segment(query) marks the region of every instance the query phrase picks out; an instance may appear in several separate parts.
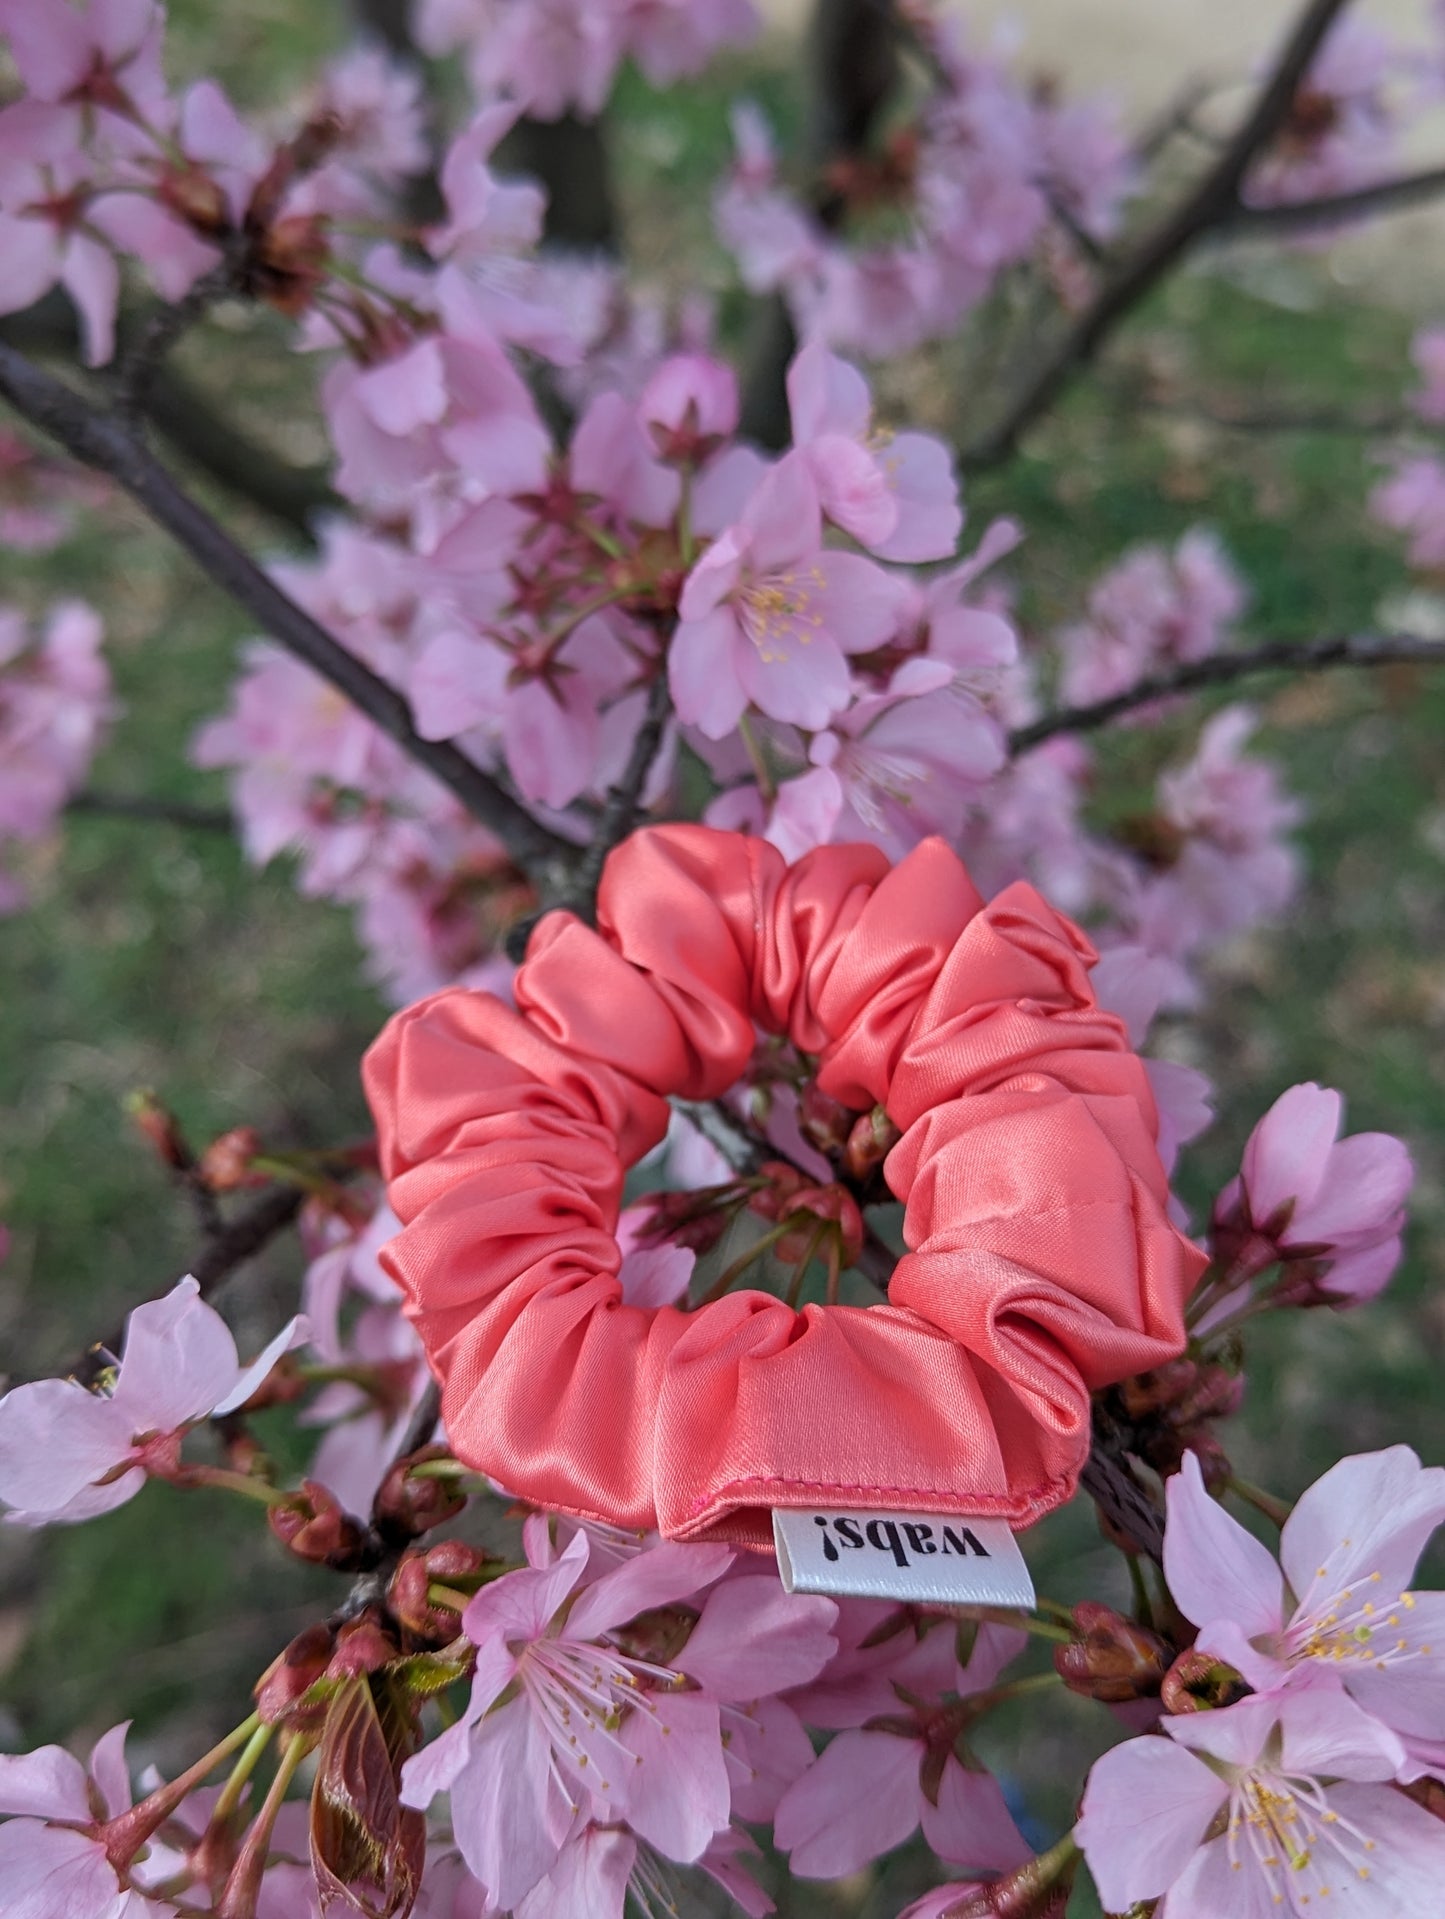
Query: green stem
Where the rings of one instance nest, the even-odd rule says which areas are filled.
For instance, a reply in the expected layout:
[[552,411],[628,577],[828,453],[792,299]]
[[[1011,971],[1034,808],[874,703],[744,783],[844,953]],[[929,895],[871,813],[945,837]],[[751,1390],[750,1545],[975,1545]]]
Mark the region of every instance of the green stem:
[[170,1482],[187,1487],[206,1486],[228,1490],[264,1504],[269,1508],[283,1503],[289,1496],[286,1492],[251,1475],[203,1465],[187,1465],[182,1468],[180,1477]]
[[1039,1617],[1036,1613],[988,1605],[959,1605],[949,1609],[956,1616],[982,1623],[992,1623],[1020,1630],[1032,1636],[1058,1643],[1072,1644],[1080,1636],[1073,1628]]
[[1136,1619],[1148,1629],[1153,1630],[1155,1615],[1154,1607],[1142,1569],[1138,1554],[1131,1553],[1126,1555]]
[[828,1232],[830,1222],[820,1221],[810,1238],[803,1255],[797,1263],[785,1297],[785,1303],[796,1311],[807,1271],[818,1251],[824,1236]]
[[431,1583],[428,1587],[427,1597],[430,1605],[461,1613],[470,1605],[473,1595],[464,1593],[440,1583]]
[[1063,1684],[1060,1674],[1051,1670],[1021,1677],[974,1696],[967,1701],[974,1717],[1012,1700],[1059,1687]]
[[442,1458],[419,1463],[409,1468],[408,1477],[437,1480],[458,1479],[474,1475],[474,1469],[453,1458]]
[[274,1725],[262,1723],[257,1725],[248,1742],[238,1757],[230,1775],[213,1807],[209,1824],[217,1828],[228,1819],[238,1804],[245,1786],[275,1731]]
[[1228,1488],[1267,1518],[1277,1527],[1282,1528],[1291,1514],[1292,1506],[1287,1502],[1231,1472],[1225,1483]]
[[738,719],[738,732],[749,758],[760,793],[764,800],[770,803],[775,799],[777,790],[770,771],[750,723],[749,716],[745,713]]
[[790,1215],[777,1223],[728,1265],[698,1303],[699,1307],[711,1304],[725,1295],[741,1274],[789,1233],[797,1229],[797,1217]]

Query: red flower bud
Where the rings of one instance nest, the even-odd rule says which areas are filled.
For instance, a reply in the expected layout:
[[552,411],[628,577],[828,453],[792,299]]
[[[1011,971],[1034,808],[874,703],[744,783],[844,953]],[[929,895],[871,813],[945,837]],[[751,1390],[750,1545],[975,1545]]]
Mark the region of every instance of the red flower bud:
[[1243,1676],[1225,1662],[1192,1647],[1177,1657],[1164,1678],[1161,1690],[1162,1703],[1169,1714],[1177,1715],[1221,1708],[1235,1703],[1252,1691]]
[[800,1097],[798,1116],[800,1131],[807,1140],[825,1154],[834,1155],[842,1152],[859,1117],[855,1110],[846,1106],[822,1091],[816,1080],[808,1080]]
[[162,1163],[172,1171],[183,1171],[191,1165],[191,1156],[175,1117],[152,1091],[140,1089],[128,1095],[125,1101],[125,1111],[142,1135],[155,1150]]
[[197,1170],[201,1182],[213,1192],[232,1191],[257,1181],[248,1169],[261,1148],[260,1136],[253,1126],[240,1126],[228,1130],[212,1141],[201,1155]]
[[304,1480],[301,1491],[270,1507],[267,1519],[275,1536],[296,1556],[343,1571],[358,1569],[364,1555],[365,1537],[361,1524],[344,1512],[330,1491],[316,1481]]
[[324,1701],[303,1709],[298,1706],[303,1697],[324,1674],[333,1649],[334,1633],[328,1625],[320,1623],[306,1629],[287,1646],[257,1682],[254,1691],[258,1713],[263,1722],[273,1724],[284,1719],[297,1728],[319,1725],[325,1710]]
[[413,1538],[448,1520],[464,1509],[467,1496],[458,1490],[455,1480],[415,1475],[412,1470],[418,1464],[452,1457],[445,1445],[429,1445],[392,1464],[375,1497],[372,1516],[379,1529],[388,1536],[401,1540]]
[[1100,1604],[1084,1601],[1074,1608],[1074,1621],[1083,1637],[1074,1642],[1054,1647],[1054,1666],[1069,1690],[1104,1703],[1118,1704],[1158,1694],[1173,1651],[1161,1637]]
[[370,1608],[343,1625],[336,1634],[335,1647],[326,1670],[326,1677],[333,1679],[345,1679],[378,1671],[398,1657],[400,1649],[395,1639],[384,1627],[378,1612]]
[[449,1608],[432,1605],[428,1595],[433,1583],[470,1592],[475,1575],[486,1565],[488,1555],[460,1540],[446,1540],[423,1551],[407,1552],[400,1562],[387,1590],[387,1605],[391,1614],[411,1640],[427,1647],[449,1644],[460,1631],[457,1613]]
[[849,1133],[844,1154],[844,1164],[849,1175],[860,1182],[867,1180],[884,1159],[902,1134],[881,1105],[858,1119]]

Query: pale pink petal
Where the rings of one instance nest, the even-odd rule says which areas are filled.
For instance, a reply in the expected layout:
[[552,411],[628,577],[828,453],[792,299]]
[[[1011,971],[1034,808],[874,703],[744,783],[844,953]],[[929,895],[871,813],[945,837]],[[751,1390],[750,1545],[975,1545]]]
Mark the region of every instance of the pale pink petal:
[[0,257],[4,258],[5,270],[0,279],[0,313],[18,312],[32,305],[54,286],[60,274],[61,258],[55,230],[47,221],[30,217],[15,217],[0,211]]
[[1174,1883],[1194,1855],[1213,1819],[1229,1798],[1229,1786],[1198,1759],[1161,1738],[1147,1737],[1130,1741],[1102,1755],[1090,1772],[1075,1836],[1085,1855],[1105,1909],[1121,1913],[1136,1902],[1160,1896]]
[[1391,1603],[1408,1584],[1427,1539],[1445,1519],[1445,1467],[1424,1468],[1410,1447],[1396,1446],[1377,1452],[1352,1456],[1338,1462],[1301,1496],[1282,1532],[1280,1557],[1291,1586],[1300,1599],[1300,1616],[1327,1609],[1342,1589],[1380,1574],[1378,1586]]
[[921,1798],[919,1771],[922,1749],[918,1742],[882,1732],[844,1731],[837,1736],[803,1777],[784,1795],[774,1822],[774,1842],[789,1856],[792,1872],[802,1878],[831,1879],[847,1876],[906,1840],[918,1824]]
[[[1393,1731],[1413,1738],[1439,1738],[1445,1730],[1445,1594],[1434,1592],[1414,1593],[1411,1608],[1378,1609],[1385,1616],[1375,1630],[1375,1643],[1384,1655],[1378,1664],[1366,1656],[1343,1663],[1336,1671],[1353,1699]],[[1387,1656],[1398,1650],[1397,1660]],[[1369,1644],[1360,1649],[1368,1655]]]
[[878,551],[899,528],[899,506],[883,467],[866,448],[853,439],[836,433],[826,434],[806,445],[805,454],[825,517],[862,544]]
[[91,64],[94,42],[85,17],[64,0],[52,0],[50,4],[38,8],[32,0],[0,0],[0,32],[8,40],[12,57],[28,92],[41,101],[61,101],[83,81]]
[[504,1637],[494,1636],[478,1648],[468,1703],[457,1720],[402,1764],[401,1803],[424,1810],[439,1792],[448,1791],[470,1759],[472,1728],[492,1707],[517,1674],[517,1661]]
[[[1258,1865],[1248,1845],[1240,1848],[1241,1865],[1236,1869],[1222,1837],[1206,1844],[1191,1857],[1169,1892],[1167,1904],[1161,1909],[1165,1919],[1276,1919],[1280,1919],[1287,1909],[1275,1896],[1276,1883]],[[1359,1910],[1352,1905],[1347,1911]]]
[[1252,1132],[1243,1155],[1242,1174],[1254,1220],[1263,1225],[1289,1204],[1306,1202],[1313,1197],[1323,1177],[1326,1161],[1339,1129],[1343,1104],[1338,1092],[1307,1082],[1288,1089],[1273,1105]]
[[1324,1183],[1311,1202],[1300,1207],[1290,1221],[1286,1238],[1290,1244],[1333,1243],[1363,1229],[1391,1221],[1408,1198],[1415,1172],[1407,1149],[1399,1139],[1378,1132],[1352,1135],[1336,1144],[1329,1153]]
[[79,1760],[56,1744],[18,1755],[0,1754],[0,1813],[89,1824],[94,1816],[89,1801],[87,1775]]
[[665,1540],[631,1557],[589,1585],[568,1614],[567,1638],[585,1641],[629,1622],[644,1612],[689,1600],[722,1576],[732,1562],[733,1552],[726,1546],[692,1545]]
[[451,401],[440,343],[432,338],[423,340],[402,355],[366,370],[356,379],[355,394],[374,423],[387,434],[402,437],[425,425],[434,425],[444,419]]
[[[793,625],[768,638],[767,651],[740,636],[733,654],[733,669],[743,690],[759,711],[813,731],[819,729],[846,706],[850,688],[847,666],[831,635],[821,630],[810,633]],[[722,737],[704,722],[701,729],[711,737]],[[708,718],[716,719],[717,707]]]
[[815,1678],[838,1648],[832,1631],[838,1607],[830,1599],[786,1594],[775,1575],[743,1575],[714,1588],[676,1663],[716,1699],[749,1700],[785,1691]]
[[498,1909],[509,1911],[553,1868],[572,1821],[574,1808],[563,1792],[552,1758],[548,1735],[523,1696],[489,1714],[473,1731],[470,1760],[451,1786],[452,1826],[463,1857]]
[[112,1817],[116,1817],[132,1804],[131,1780],[125,1757],[125,1743],[131,1722],[125,1721],[111,1728],[96,1741],[89,1756],[88,1772],[99,1790],[107,1812]]
[[284,1354],[308,1342],[310,1337],[309,1323],[303,1314],[292,1318],[273,1338],[254,1361],[242,1371],[235,1385],[212,1410],[214,1416],[223,1416],[244,1406],[269,1375]]
[[550,1872],[523,1898],[516,1910],[515,1919],[623,1919],[628,1884],[637,1858],[637,1842],[627,1830],[589,1825],[566,1843]]
[[1235,1622],[1247,1636],[1279,1631],[1283,1623],[1283,1579],[1273,1556],[1207,1493],[1195,1453],[1186,1450],[1181,1471],[1167,1480],[1168,1522],[1166,1530],[1164,1564],[1168,1588],[1186,1617],[1199,1627],[1223,1618]]
[[749,543],[744,531],[732,527],[723,533],[700,559],[685,581],[679,601],[679,612],[684,623],[701,620],[710,614],[734,593],[741,579],[748,556]]
[[746,1708],[734,1709],[723,1715],[727,1741],[725,1755],[731,1788],[733,1817],[751,1823],[770,1823],[785,1792],[802,1776],[815,1758],[812,1742],[798,1714],[785,1702],[773,1697],[752,1701]]
[[742,512],[740,524],[749,536],[749,569],[756,575],[772,575],[804,562],[811,563],[822,545],[821,515],[816,489],[806,460],[796,452],[788,455],[766,473]]
[[1281,1772],[1360,1780],[1390,1779],[1405,1760],[1404,1748],[1394,1734],[1344,1694],[1330,1689],[1308,1689],[1289,1692],[1276,1704],[1282,1742]]
[[1232,1620],[1218,1619],[1208,1624],[1201,1630],[1195,1643],[1199,1650],[1210,1654],[1236,1669],[1256,1691],[1270,1690],[1283,1684],[1292,1669],[1286,1658],[1258,1650],[1242,1628]]
[[652,1310],[676,1304],[687,1291],[696,1261],[695,1253],[686,1248],[665,1244],[652,1247],[637,1248],[624,1255],[618,1274],[624,1301],[629,1305]]
[[[792,863],[814,847],[831,840],[846,799],[841,781],[831,767],[818,767],[794,779],[781,782],[764,836],[783,853],[785,859]],[[710,809],[709,822],[715,818]],[[826,733],[819,738],[831,739]]]
[[109,1400],[92,1395],[71,1381],[45,1380],[15,1388],[0,1401],[0,1500],[26,1514],[44,1515],[56,1512],[129,1456],[132,1430],[126,1417]]
[[1226,1709],[1164,1719],[1160,1729],[1183,1746],[1218,1759],[1233,1767],[1250,1767],[1259,1762],[1278,1725],[1278,1699],[1270,1697],[1249,1697]]
[[942,442],[928,435],[904,432],[878,450],[877,459],[898,504],[896,529],[881,542],[867,541],[879,558],[894,562],[914,563],[948,558],[955,552],[964,522],[951,455]]
[[700,536],[712,537],[720,534],[738,520],[749,497],[756,489],[768,469],[767,462],[754,448],[734,444],[722,450],[711,459],[697,476],[693,489],[692,518],[694,529]]
[[1318,1282],[1320,1291],[1340,1309],[1361,1305],[1376,1297],[1389,1281],[1400,1262],[1403,1250],[1403,1239],[1397,1234],[1362,1248],[1333,1257]]
[[759,1849],[747,1835],[733,1826],[717,1835],[699,1863],[700,1868],[716,1881],[750,1919],[767,1919],[776,1909],[774,1903],[750,1874],[742,1869],[740,1858],[761,1859]]
[[823,575],[823,585],[810,596],[810,610],[821,614],[826,632],[845,653],[864,652],[884,644],[896,634],[906,592],[905,584],[862,556],[829,551],[818,556],[817,564]]
[[504,708],[506,678],[511,666],[506,652],[493,642],[458,625],[434,633],[422,643],[411,666],[407,686],[416,726],[423,739],[437,740],[454,738],[481,722],[496,718]]
[[953,1863],[982,1870],[1008,1871],[1028,1860],[1032,1850],[1020,1833],[1007,1806],[999,1782],[988,1772],[969,1770],[951,1755],[944,1766],[935,1807],[924,1795],[921,1800],[921,1818],[924,1837],[936,1855]]
[[81,321],[85,365],[95,367],[106,363],[114,356],[115,322],[120,290],[120,268],[111,250],[83,234],[74,234],[66,249],[60,280],[73,299]]
[[197,1282],[188,1275],[165,1297],[145,1303],[131,1313],[127,1326],[125,1345],[112,1404],[125,1414],[134,1435],[146,1432],[168,1433],[210,1412],[220,1398],[234,1388],[240,1371],[234,1339],[221,1316],[201,1299]]
[[1341,1784],[1328,1790],[1329,1808],[1375,1843],[1368,1857],[1369,1880],[1360,1880],[1356,1871],[1351,1891],[1350,1919],[1405,1919],[1405,1915],[1432,1914],[1439,1909],[1441,1885],[1445,1883],[1445,1824],[1403,1795],[1387,1787],[1367,1784]]
[[577,1532],[557,1559],[544,1568],[522,1568],[493,1581],[475,1596],[461,1619],[466,1636],[480,1648],[496,1637],[515,1643],[539,1638],[583,1576],[590,1548],[586,1532]]
[[134,1912],[131,1895],[122,1891],[102,1848],[85,1834],[65,1828],[44,1826],[30,1820],[16,1820],[0,1827],[0,1878],[8,1919],[130,1919],[127,1908]]
[[649,1700],[651,1710],[639,1709],[629,1715],[622,1728],[622,1740],[641,1760],[626,1785],[624,1802],[629,1826],[667,1857],[685,1864],[699,1859],[714,1834],[729,1823],[730,1793],[717,1705],[695,1693],[669,1694],[658,1692]]
[[749,699],[737,672],[737,661],[753,651],[730,611],[723,606],[701,618],[681,621],[668,649],[669,685],[677,715],[684,723],[697,725],[708,739],[721,739],[734,731]]
[[788,370],[786,381],[793,440],[800,446],[826,435],[844,435],[856,440],[866,436],[871,425],[872,403],[867,381],[857,369],[815,341],[801,348]]

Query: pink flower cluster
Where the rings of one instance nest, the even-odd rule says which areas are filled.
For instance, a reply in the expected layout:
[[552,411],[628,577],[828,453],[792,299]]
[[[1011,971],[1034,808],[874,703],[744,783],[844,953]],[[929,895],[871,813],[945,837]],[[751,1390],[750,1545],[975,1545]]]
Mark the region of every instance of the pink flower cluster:
[[[1438,574],[1445,566],[1445,464],[1435,452],[1417,451],[1396,456],[1391,473],[1374,488],[1370,500],[1371,511],[1383,525],[1408,536],[1407,557],[1410,565],[1426,574]],[[1428,428],[1438,429],[1445,421],[1445,330],[1437,326],[1420,329],[1412,343],[1412,359],[1422,382],[1407,398],[1414,413]]]
[[[537,1515],[526,1524],[527,1566],[484,1587],[461,1618],[477,1663],[467,1710],[403,1768],[403,1799],[422,1808],[447,1791],[454,1841],[492,1906],[531,1919],[576,1912],[619,1919],[629,1887],[642,1892],[672,1865],[700,1865],[754,1915],[772,1906],[739,1863],[754,1848],[740,1825],[769,1825],[798,1877],[839,1879],[899,1845],[919,1828],[941,1857],[984,1870],[1010,1868],[1028,1856],[996,1782],[967,1755],[966,1729],[1021,1636],[985,1627],[964,1667],[952,1622],[881,1603],[786,1596],[774,1575],[721,1549],[645,1541]],[[816,1758],[806,1725],[836,1735]]]
[[1165,1718],[1160,1734],[1132,1740],[1104,1755],[1091,1772],[1076,1833],[1110,1912],[1159,1898],[1159,1919],[1338,1910],[1365,1919],[1430,1912],[1445,1870],[1445,1824],[1395,1789],[1438,1767],[1445,1706],[1445,1595],[1408,1589],[1420,1553],[1445,1516],[1445,1468],[1422,1468],[1413,1451],[1398,1447],[1341,1460],[1301,1498],[1282,1529],[1279,1561],[1210,1498],[1192,1455],[1170,1483],[1164,1569],[1175,1602],[1198,1630],[1197,1649],[1229,1664],[1254,1691],[1234,1705]]
[[1250,173],[1246,196],[1257,205],[1290,202],[1343,192],[1389,174],[1399,163],[1401,133],[1410,105],[1419,103],[1418,74],[1422,49],[1406,48],[1371,23],[1348,14],[1332,28],[1297,92],[1281,132]]
[[[782,290],[801,334],[886,359],[955,332],[962,317],[984,299],[1005,271],[1038,254],[1048,263],[1050,242],[1068,247],[1072,228],[1102,240],[1114,231],[1134,178],[1129,147],[1110,109],[1093,103],[1062,101],[1013,77],[997,53],[971,50],[958,23],[925,6],[912,10],[913,25],[928,47],[934,84],[911,124],[895,132],[881,159],[839,163],[829,187],[851,208],[846,238],[783,183],[766,122],[752,105],[735,112],[736,163],[716,202],[717,229],[751,291]],[[1062,275],[1061,292],[1078,276]]]
[[[0,857],[9,843],[35,841],[49,833],[68,798],[82,785],[115,710],[109,672],[101,651],[103,625],[94,610],[78,601],[62,601],[51,608],[42,633],[36,637],[19,609],[0,606]],[[25,899],[20,884],[0,867],[0,913],[16,909]]]
[[1090,590],[1085,621],[1065,629],[1057,639],[1062,658],[1060,690],[1068,705],[1083,705],[1110,697],[1173,665],[1193,662],[1218,651],[1247,602],[1244,586],[1214,534],[1197,527],[1183,536],[1172,553],[1156,544],[1136,547],[1098,579]]
[[537,119],[554,120],[569,113],[591,120],[604,107],[622,62],[631,57],[653,85],[664,86],[700,71],[721,48],[745,45],[758,30],[759,17],[751,0],[415,0],[414,27],[419,45],[433,57],[464,49],[470,79],[480,98],[507,97]]

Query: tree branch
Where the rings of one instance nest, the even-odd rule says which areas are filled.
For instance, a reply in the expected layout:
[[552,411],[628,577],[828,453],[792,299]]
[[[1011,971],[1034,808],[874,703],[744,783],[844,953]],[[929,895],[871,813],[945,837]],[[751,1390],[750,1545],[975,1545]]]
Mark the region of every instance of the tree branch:
[[595,833],[582,858],[574,891],[579,902],[577,910],[590,920],[595,912],[597,890],[607,855],[631,832],[639,811],[641,797],[662,746],[671,705],[666,667],[660,666],[648,690],[646,712],[633,743],[628,763],[619,782],[610,788]]
[[1290,233],[1300,230],[1345,223],[1377,212],[1399,210],[1445,193],[1445,164],[1399,176],[1347,191],[1306,200],[1262,205],[1239,204],[1223,225],[1230,235]]
[[1309,642],[1274,641],[1244,652],[1217,654],[1138,682],[1118,694],[1082,706],[1058,710],[1012,731],[1007,742],[1014,757],[1055,736],[1095,730],[1127,712],[1167,697],[1223,684],[1264,671],[1313,671],[1344,666],[1372,667],[1400,663],[1445,665],[1445,643],[1410,635],[1376,637],[1338,637]]
[[[273,1188],[242,1213],[209,1236],[188,1269],[199,1283],[202,1298],[208,1298],[229,1275],[248,1261],[294,1223],[307,1195],[300,1186],[286,1185]],[[71,1377],[87,1388],[112,1364],[123,1343],[126,1329],[122,1325],[104,1340],[90,1347],[72,1370]]]
[[558,891],[576,850],[536,819],[452,743],[425,740],[416,732],[406,700],[351,654],[280,588],[206,511],[178,486],[170,474],[119,420],[99,413],[64,383],[36,367],[13,348],[0,344],[0,394],[21,416],[50,435],[78,460],[110,476],[201,566],[202,570],[279,643],[328,681],[456,796],[471,816],[494,832],[517,864],[529,870],[545,896]]
[[1012,454],[1021,436],[1050,408],[1116,328],[1204,233],[1228,223],[1240,206],[1240,188],[1249,168],[1284,121],[1298,87],[1346,0],[1308,0],[1286,41],[1268,81],[1216,161],[1176,207],[1165,215],[1106,279],[1095,298],[1016,393],[999,422],[962,452],[962,465],[975,470],[999,464]]

